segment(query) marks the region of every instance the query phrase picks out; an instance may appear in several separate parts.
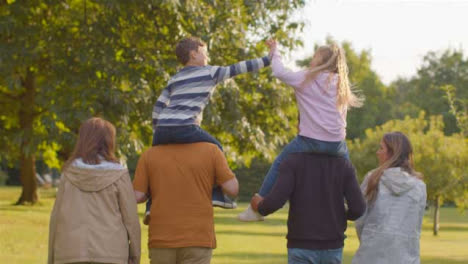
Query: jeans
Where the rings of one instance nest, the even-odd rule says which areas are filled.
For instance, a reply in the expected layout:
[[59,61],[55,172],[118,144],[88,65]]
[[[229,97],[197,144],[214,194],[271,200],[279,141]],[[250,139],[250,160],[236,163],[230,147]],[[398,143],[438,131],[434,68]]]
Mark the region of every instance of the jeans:
[[[203,130],[200,126],[196,125],[187,125],[185,126],[165,126],[157,127],[153,135],[153,139],[152,144],[154,146],[158,145],[171,144],[184,144],[200,142],[206,142],[211,143],[217,145],[220,150],[223,151],[223,149],[219,141],[217,140],[207,132]],[[225,201],[223,193],[221,187],[217,185],[213,187],[212,196],[212,200],[219,201]],[[149,212],[152,204],[150,197],[146,205],[146,212]]]
[[288,264],[342,264],[342,256],[343,248],[334,249],[316,250],[305,249],[295,248],[288,248]]
[[153,135],[152,146],[158,145],[169,144],[185,144],[199,142],[206,142],[214,144],[218,146],[221,151],[224,151],[219,141],[217,140],[207,132],[203,130],[200,126],[196,125],[188,125],[184,126],[167,126],[157,127]]
[[270,192],[276,182],[279,172],[279,168],[282,161],[291,153],[306,152],[322,153],[327,154],[339,156],[343,157],[349,160],[349,156],[346,141],[331,142],[319,140],[298,135],[285,147],[275,160],[269,170],[264,180],[260,189],[259,193],[263,198]]

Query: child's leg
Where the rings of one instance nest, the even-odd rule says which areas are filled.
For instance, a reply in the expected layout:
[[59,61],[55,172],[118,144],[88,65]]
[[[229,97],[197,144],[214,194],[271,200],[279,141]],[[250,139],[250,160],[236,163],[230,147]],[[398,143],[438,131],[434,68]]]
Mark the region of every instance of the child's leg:
[[[169,127],[157,127],[153,140],[153,145],[168,144],[179,144],[201,142],[206,142],[211,143],[217,145],[220,150],[223,151],[221,144],[212,136],[197,125],[189,125],[191,126]],[[218,206],[223,208],[232,209],[237,207],[236,203],[224,194],[220,186],[214,186],[212,193],[212,200],[214,206]]]
[[[299,152],[304,152],[302,139],[299,135],[287,145],[277,157],[270,168],[264,180],[260,189],[259,194],[261,197],[265,197],[271,190],[276,182],[279,172],[279,167],[281,163],[290,153]],[[257,212],[253,211],[253,210],[249,204],[246,210],[240,213],[237,218],[241,221],[251,222],[252,221],[263,221],[264,217]]]
[[157,127],[153,134],[152,146],[167,144],[172,143],[171,140],[172,142],[171,136],[172,138],[171,131],[177,132],[175,131],[180,127]]
[[220,150],[223,151],[223,149],[221,143],[215,138],[207,132],[200,127],[199,126],[195,126],[195,130],[192,135],[189,135],[191,141],[194,142],[206,142],[211,143],[217,145]]
[[[184,136],[179,138],[179,140],[182,140],[187,143],[202,142],[206,142],[211,143],[217,145],[220,150],[223,151],[222,147],[218,140],[217,140],[207,132],[202,129],[201,127],[197,126],[192,126],[190,133],[186,133]],[[237,207],[237,204],[230,198],[224,194],[221,187],[215,184],[212,191],[212,202],[213,206],[216,206],[227,209],[233,209]]]
[[273,163],[265,177],[259,192],[259,196],[265,197],[271,190],[276,182],[278,175],[279,171],[279,167],[281,163],[290,153],[301,152],[305,152],[303,141],[301,137],[298,136],[292,140],[281,152],[277,157]]
[[153,145],[172,144],[184,144],[200,142],[206,142],[211,143],[217,145],[221,151],[224,151],[219,141],[212,136],[197,125],[188,125],[190,126],[158,127],[156,130],[153,137]]
[[344,139],[343,141],[338,144],[338,148],[337,153],[338,156],[341,156],[348,160],[350,160],[349,153],[346,142]]
[[151,204],[152,206],[152,201],[151,197],[148,197],[148,199],[146,203],[146,208],[145,213],[146,213],[150,212]]
[[150,219],[150,210],[152,202],[152,201],[151,197],[148,197],[148,199],[146,203],[145,215],[144,218],[143,222],[145,225],[149,225]]
[[333,142],[317,140],[312,138],[302,137],[305,144],[305,148],[308,149],[306,152],[310,152],[323,153],[336,156],[344,157],[344,158],[349,160],[349,155],[347,145],[345,140],[341,141]]
[[274,161],[263,182],[262,186],[259,192],[259,196],[265,197],[271,190],[276,182],[278,176],[279,168],[281,162],[287,155],[291,153],[304,152],[310,152],[323,153],[333,155],[341,156],[347,159],[349,159],[348,149],[347,148],[346,141],[332,142],[323,141],[315,139],[302,136],[297,136],[293,141],[288,144]]

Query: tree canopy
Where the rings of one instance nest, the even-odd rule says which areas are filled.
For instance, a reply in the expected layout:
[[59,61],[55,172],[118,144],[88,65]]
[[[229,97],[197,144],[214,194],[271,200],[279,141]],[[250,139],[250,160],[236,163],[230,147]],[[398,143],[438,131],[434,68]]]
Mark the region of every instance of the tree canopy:
[[[213,63],[224,65],[266,54],[266,48],[260,41],[274,34],[284,45],[292,48],[301,44],[294,33],[301,30],[303,24],[287,19],[294,10],[304,5],[304,1],[123,1],[45,1],[33,0],[29,1],[8,1],[0,4],[0,100],[2,104],[0,119],[3,128],[1,138],[2,158],[13,162],[19,160],[23,185],[27,182],[31,184],[19,199],[19,203],[36,201],[34,179],[34,161],[37,154],[51,166],[58,167],[71,151],[80,122],[92,116],[100,116],[112,122],[117,127],[120,156],[136,155],[151,141],[151,110],[154,102],[170,76],[178,70],[173,47],[181,38],[192,35],[201,37],[207,44]],[[204,126],[225,145],[230,162],[244,162],[254,155],[271,155],[275,146],[284,142],[291,133],[289,120],[294,118],[295,112],[291,110],[292,95],[290,90],[271,80],[266,71],[237,78],[220,86],[205,114]]]

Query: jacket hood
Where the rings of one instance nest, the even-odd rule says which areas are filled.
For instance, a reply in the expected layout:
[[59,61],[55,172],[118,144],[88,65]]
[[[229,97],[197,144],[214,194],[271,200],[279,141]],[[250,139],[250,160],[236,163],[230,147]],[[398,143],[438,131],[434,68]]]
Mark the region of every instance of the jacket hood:
[[112,184],[123,176],[128,174],[128,170],[125,168],[112,169],[92,168],[87,168],[75,166],[72,165],[65,169],[64,176],[74,185],[78,188],[83,191],[94,192],[99,191],[107,187]]
[[395,195],[401,195],[407,192],[415,187],[417,183],[417,178],[411,175],[399,167],[395,168],[390,168],[385,170],[381,178],[381,182]]

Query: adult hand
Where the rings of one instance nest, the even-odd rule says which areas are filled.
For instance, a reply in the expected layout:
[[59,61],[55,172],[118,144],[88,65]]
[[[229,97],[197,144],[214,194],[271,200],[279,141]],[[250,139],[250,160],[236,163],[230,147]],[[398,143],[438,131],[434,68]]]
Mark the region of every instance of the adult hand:
[[258,194],[256,193],[252,198],[250,204],[252,209],[256,212],[258,212],[258,206],[261,201],[263,201],[264,198]]

